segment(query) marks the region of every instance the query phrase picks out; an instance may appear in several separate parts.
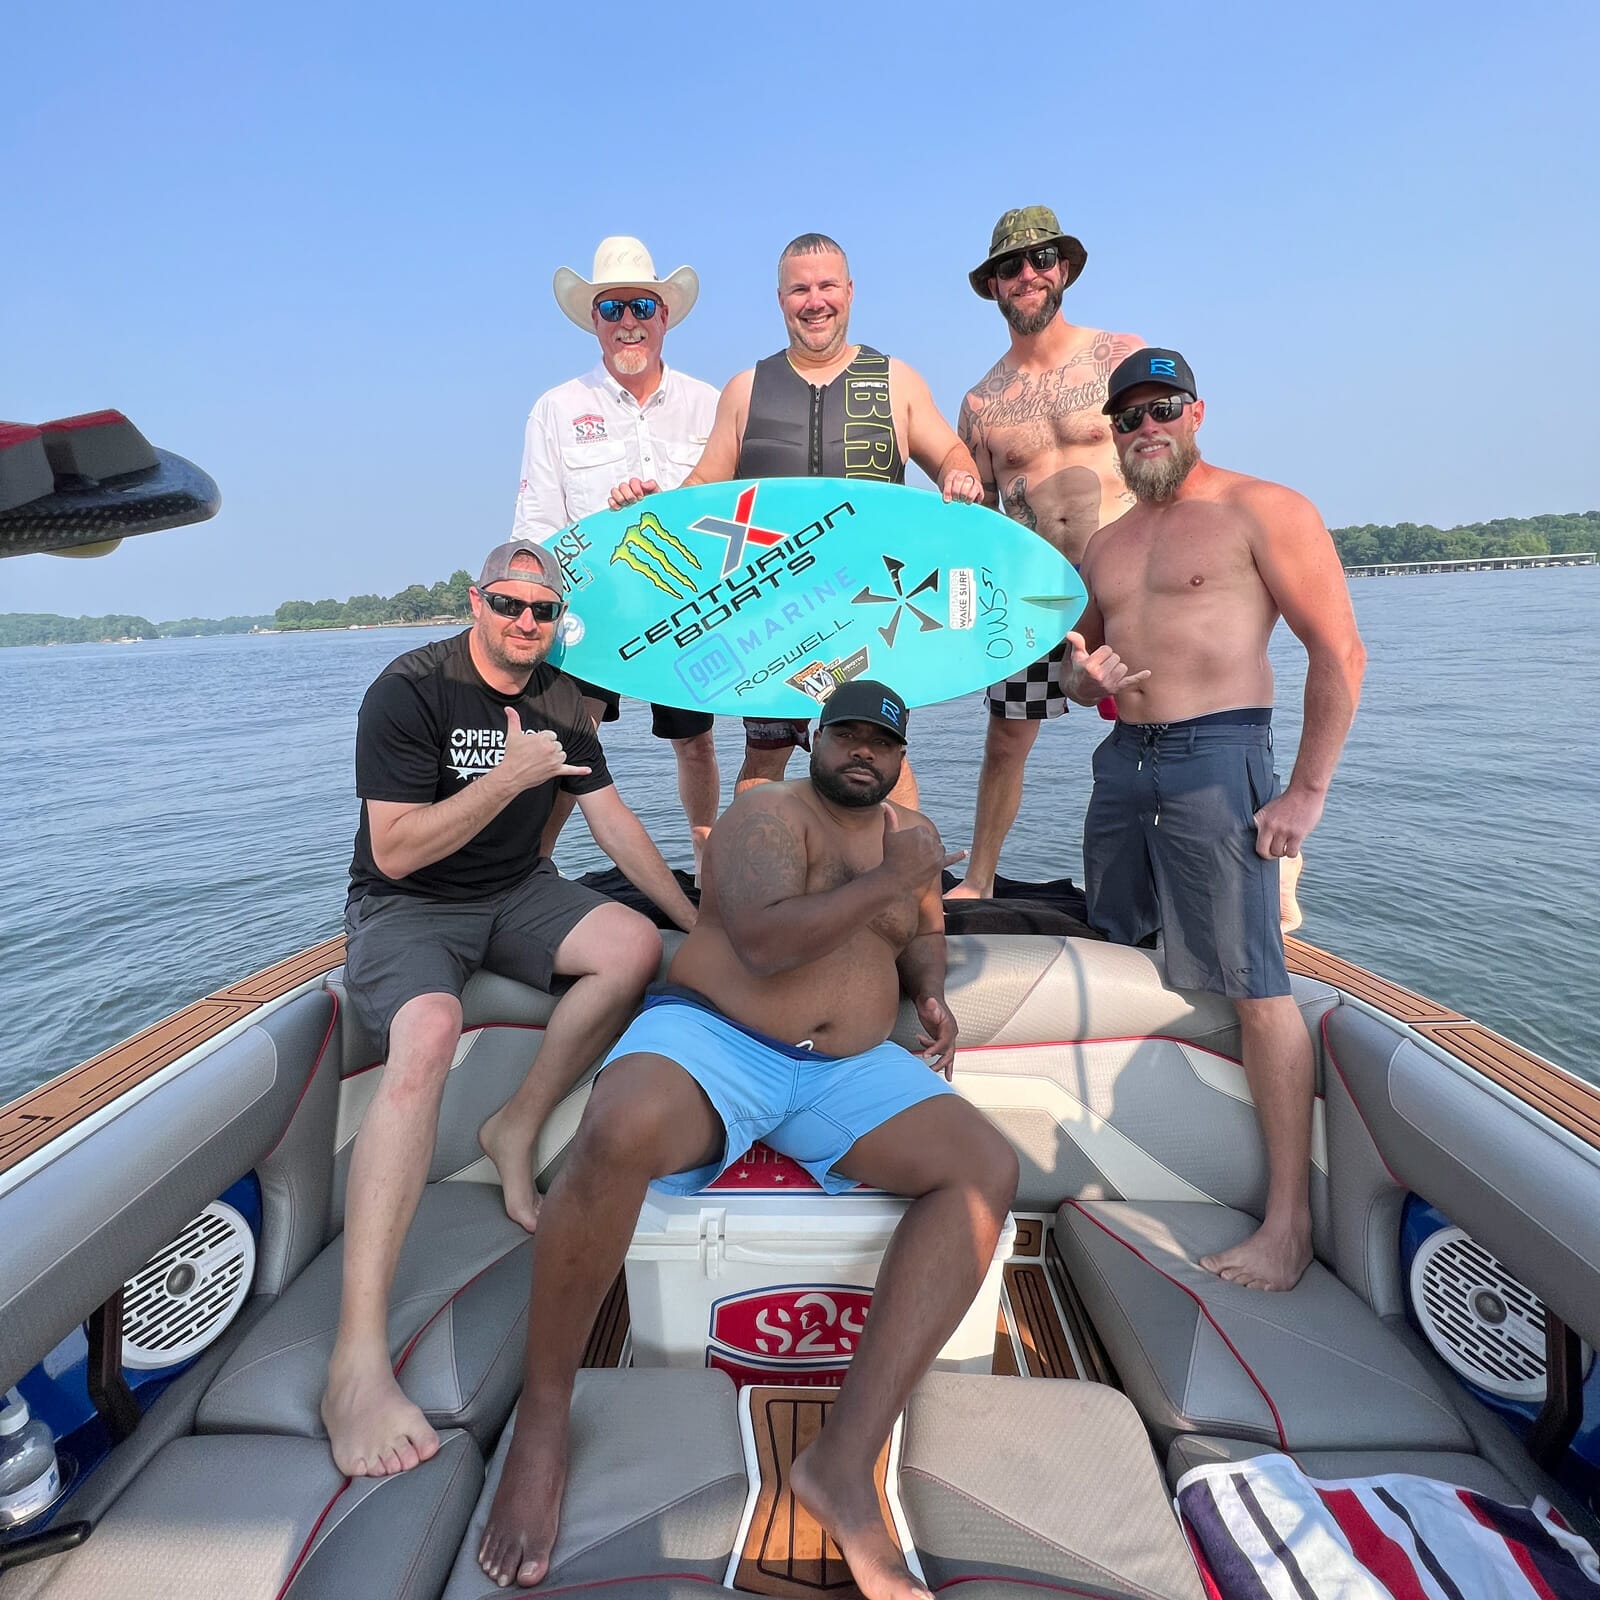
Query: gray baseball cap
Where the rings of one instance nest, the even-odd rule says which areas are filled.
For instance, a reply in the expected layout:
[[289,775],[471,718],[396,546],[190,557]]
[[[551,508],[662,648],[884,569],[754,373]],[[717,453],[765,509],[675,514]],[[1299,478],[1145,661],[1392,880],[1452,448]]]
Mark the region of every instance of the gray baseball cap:
[[565,584],[559,562],[553,551],[533,542],[520,540],[502,544],[494,548],[485,560],[477,582],[480,591],[496,581],[515,581],[537,583],[560,595],[565,593]]

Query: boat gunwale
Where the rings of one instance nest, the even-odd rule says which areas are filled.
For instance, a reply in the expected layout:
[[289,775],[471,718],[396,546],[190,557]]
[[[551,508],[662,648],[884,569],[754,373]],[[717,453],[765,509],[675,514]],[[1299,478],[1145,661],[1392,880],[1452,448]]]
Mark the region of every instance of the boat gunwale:
[[[346,942],[341,934],[310,947],[178,1009],[90,1059],[59,1074],[0,1107],[0,1179],[91,1118],[104,1113],[195,1053],[213,1048],[254,1021],[261,1012],[343,964]],[[1293,936],[1284,938],[1285,954],[1290,973],[1329,984],[1350,1002],[1408,1030],[1410,1036],[1474,1074],[1585,1145],[1600,1151],[1600,1089],[1465,1015]]]

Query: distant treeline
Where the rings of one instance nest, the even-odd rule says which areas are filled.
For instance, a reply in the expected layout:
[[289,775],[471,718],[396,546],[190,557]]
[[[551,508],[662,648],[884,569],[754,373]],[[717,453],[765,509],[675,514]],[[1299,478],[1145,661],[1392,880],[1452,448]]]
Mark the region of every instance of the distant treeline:
[[273,619],[277,627],[297,629],[334,628],[377,625],[385,623],[464,620],[470,617],[469,589],[474,581],[464,569],[457,569],[448,580],[434,583],[430,588],[415,583],[389,598],[375,594],[356,595],[343,602],[329,598],[316,601],[289,600],[279,606]]
[[234,634],[275,626],[270,616],[236,616],[223,619],[192,618],[156,623],[140,616],[122,615],[71,618],[50,614],[0,614],[0,647],[60,644]]
[[[139,616],[65,617],[42,614],[0,614],[0,646],[33,645],[241,633],[260,628],[331,629],[401,623],[461,621],[470,618],[470,574],[459,568],[451,577],[428,586],[413,584],[394,595],[360,594],[345,600],[291,600],[280,604],[272,617],[190,618],[156,624]],[[1600,549],[1600,510],[1517,519],[1505,518],[1443,530],[1427,525],[1410,524],[1353,526],[1330,530],[1343,565],[1355,566],[1394,561],[1470,560],[1479,557],[1559,554]]]
[[1331,530],[1343,565],[1350,567],[1377,563],[1475,559],[1485,557],[1559,554],[1600,549],[1600,511],[1548,515],[1522,519],[1505,518],[1443,530],[1424,524],[1368,525]]

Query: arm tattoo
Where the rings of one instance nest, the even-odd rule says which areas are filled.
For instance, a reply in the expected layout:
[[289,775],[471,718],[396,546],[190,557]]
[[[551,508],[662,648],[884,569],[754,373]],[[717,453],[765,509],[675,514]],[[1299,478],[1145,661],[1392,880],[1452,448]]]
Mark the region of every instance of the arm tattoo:
[[806,860],[801,841],[785,818],[765,808],[752,808],[735,823],[733,835],[718,853],[719,865],[726,863],[733,869],[726,880],[717,883],[718,901],[724,910],[760,909],[800,894],[804,891]]
[[1038,532],[1038,519],[1036,511],[1027,498],[1027,481],[1025,476],[1019,476],[1005,489],[1005,513],[1034,532]]

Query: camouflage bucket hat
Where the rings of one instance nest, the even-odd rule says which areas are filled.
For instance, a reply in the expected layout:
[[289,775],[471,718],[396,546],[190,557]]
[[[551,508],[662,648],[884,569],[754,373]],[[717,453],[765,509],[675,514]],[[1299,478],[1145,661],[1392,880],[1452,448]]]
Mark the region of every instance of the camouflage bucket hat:
[[997,258],[1028,247],[1053,243],[1059,246],[1068,269],[1063,287],[1070,286],[1080,275],[1088,255],[1079,240],[1063,233],[1053,211],[1044,205],[1008,210],[995,225],[988,254],[982,263],[969,273],[969,280],[975,292],[984,299],[992,299],[987,286],[994,262]]

